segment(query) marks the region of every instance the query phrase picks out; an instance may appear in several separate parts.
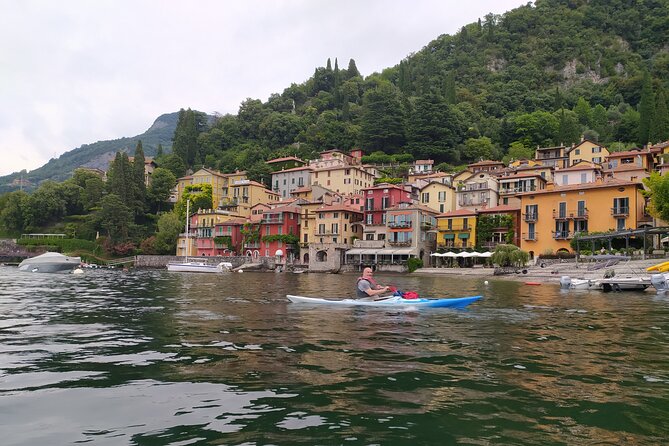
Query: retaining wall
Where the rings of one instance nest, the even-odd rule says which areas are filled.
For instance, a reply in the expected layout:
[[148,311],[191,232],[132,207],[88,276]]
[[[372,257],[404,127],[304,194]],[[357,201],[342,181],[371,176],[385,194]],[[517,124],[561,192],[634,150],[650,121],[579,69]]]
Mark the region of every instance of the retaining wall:
[[[208,256],[206,257],[189,257],[189,259],[195,259],[204,261],[206,263],[214,265],[223,262],[229,262],[236,268],[245,264],[256,263],[261,263],[264,269],[274,269],[276,265],[276,257],[258,257],[236,256]],[[185,257],[180,256],[139,255],[135,257],[135,267],[142,268],[157,268],[164,269],[169,262],[185,261]]]

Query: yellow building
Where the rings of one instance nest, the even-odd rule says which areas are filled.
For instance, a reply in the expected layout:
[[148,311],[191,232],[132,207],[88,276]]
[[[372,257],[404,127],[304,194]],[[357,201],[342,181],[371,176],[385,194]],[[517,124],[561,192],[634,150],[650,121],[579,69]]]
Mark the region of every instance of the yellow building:
[[314,233],[314,239],[316,243],[328,243],[351,244],[355,238],[362,239],[362,228],[363,212],[341,204],[333,204],[321,206],[315,210]]
[[436,217],[437,221],[437,248],[474,248],[476,241],[476,212],[471,210],[461,209],[441,214]]
[[229,186],[235,182],[246,179],[246,171],[238,171],[234,173],[224,174],[218,171],[206,168],[202,168],[193,174],[188,176],[182,177],[177,180],[176,193],[176,201],[178,201],[182,196],[186,186],[200,184],[211,184],[212,188],[212,203],[214,208],[219,207],[231,198]]
[[348,165],[340,165],[331,167],[315,169],[312,173],[311,180],[313,185],[321,186],[343,195],[360,193],[362,189],[373,186],[374,182],[374,175],[360,166]]
[[568,152],[568,159],[569,157],[568,165],[572,166],[582,161],[591,162],[602,164],[609,155],[609,150],[599,144],[586,139],[582,139],[581,142],[571,147]]
[[613,179],[605,182],[601,180],[591,183],[558,186],[520,195],[521,201],[521,248],[534,256],[548,252],[571,251],[570,243],[576,232],[604,232],[612,230],[637,229],[638,225],[646,222],[648,218],[644,214],[644,199],[641,193],[642,185],[632,182]]
[[455,189],[447,184],[442,183],[438,181],[432,181],[420,189],[420,203],[440,213],[449,212],[456,209],[456,196]]
[[224,201],[221,207],[235,213],[240,216],[247,217],[251,216],[251,208],[256,205],[262,203],[271,205],[271,204],[279,202],[280,198],[279,194],[268,189],[263,184],[246,179],[241,179],[230,183],[228,187],[229,199]]

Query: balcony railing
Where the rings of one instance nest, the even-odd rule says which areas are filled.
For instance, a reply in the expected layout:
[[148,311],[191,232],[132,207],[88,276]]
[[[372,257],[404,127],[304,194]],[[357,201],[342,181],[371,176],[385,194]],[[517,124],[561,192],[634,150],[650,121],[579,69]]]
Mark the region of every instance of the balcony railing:
[[557,211],[553,210],[553,218],[557,220],[580,219],[588,219],[588,209],[579,209],[581,210],[564,212]]
[[443,228],[439,228],[440,231],[448,232],[463,231],[469,231],[471,230],[471,226],[453,225],[454,226]]
[[536,231],[532,233],[523,233],[522,236],[523,240],[530,241],[536,241],[538,240]]
[[502,195],[516,194],[521,193],[535,191],[537,187],[516,187],[514,188],[502,188],[499,190],[499,194]]
[[394,241],[388,240],[388,244],[391,246],[406,247],[412,246],[412,241]]
[[412,226],[412,221],[410,220],[408,221],[390,221],[387,223],[387,227],[395,229],[402,228],[411,228]]
[[536,222],[538,218],[538,214],[536,213],[525,213],[523,214],[524,218],[524,221],[529,222]]
[[319,236],[335,236],[340,235],[340,232],[342,231],[337,231],[327,230],[322,232],[318,232],[314,235]]
[[487,205],[489,201],[488,197],[487,199],[479,200],[468,200],[470,201],[460,200],[459,199],[458,204],[460,207],[471,206],[478,206]]
[[613,212],[611,212],[613,216],[628,216],[629,214],[629,207],[615,207],[610,210]]
[[243,246],[245,248],[252,249],[256,249],[260,248],[260,243],[258,242],[250,242],[248,243],[244,243]]
[[565,231],[555,231],[553,234],[553,238],[557,240],[561,240],[570,239],[574,237],[574,233],[573,232]]
[[268,218],[263,218],[261,222],[261,223],[266,224],[282,224],[284,220],[283,217],[272,217]]

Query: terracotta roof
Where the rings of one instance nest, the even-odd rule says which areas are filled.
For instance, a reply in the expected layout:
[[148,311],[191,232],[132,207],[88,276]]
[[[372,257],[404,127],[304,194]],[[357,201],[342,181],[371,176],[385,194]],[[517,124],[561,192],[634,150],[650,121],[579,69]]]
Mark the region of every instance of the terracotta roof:
[[636,165],[637,164],[623,164],[616,167],[603,169],[606,173],[613,172],[611,173],[626,171],[630,171],[641,170],[646,171],[647,169],[645,167]]
[[547,150],[566,149],[567,147],[563,145],[562,145],[561,146],[547,147],[538,147],[536,150],[542,151]]
[[600,188],[611,188],[616,187],[639,186],[639,183],[613,178],[603,182],[585,183],[561,186],[556,186],[552,189],[547,189],[519,194],[519,196],[535,195],[540,194],[557,193],[575,190],[593,189]]
[[359,165],[342,165],[338,166],[329,167],[321,168],[312,168],[315,172],[319,172],[324,171],[333,170],[354,169],[359,170],[371,175],[371,173],[366,170]]
[[421,191],[434,184],[436,184],[444,186],[448,188],[454,189],[454,187],[452,185],[435,180],[431,180],[433,181],[429,181],[428,184],[427,184],[421,188],[420,189]]
[[303,186],[305,187],[300,187],[295,189],[290,192],[292,193],[301,193],[308,192],[312,191],[312,188],[308,186]]
[[474,166],[478,166],[497,165],[504,165],[504,163],[500,161],[487,160],[483,160],[475,163],[468,164],[468,167]]
[[513,174],[502,176],[498,176],[497,179],[498,181],[519,179],[520,178],[538,178],[544,181],[547,181],[538,173],[527,173],[515,174],[511,173]]
[[451,217],[470,216],[474,216],[477,214],[476,211],[463,209],[458,209],[460,210],[456,210],[449,212],[437,215],[438,218],[445,217]]
[[606,157],[607,159],[620,157],[631,156],[635,156],[639,155],[642,156],[647,155],[645,156],[650,155],[650,151],[648,150],[631,150],[627,151],[613,152]]
[[272,172],[272,174],[276,174],[286,172],[291,172],[305,170],[314,170],[314,168],[310,166],[298,166],[300,167],[296,167],[288,169],[284,169]]
[[603,168],[599,165],[595,163],[592,164],[588,163],[580,163],[569,167],[560,169],[556,169],[553,174],[558,174],[561,172],[568,171],[591,170],[595,170]]
[[393,211],[414,210],[420,210],[434,214],[438,214],[438,212],[433,209],[421,204],[415,203],[410,203],[410,204],[403,206],[400,204],[387,208],[386,207],[386,211]]
[[364,212],[351,206],[343,205],[344,204],[335,203],[337,204],[325,205],[324,205],[320,207],[315,211],[338,211],[353,212],[361,214]]
[[215,223],[214,227],[215,226],[234,225],[240,225],[245,223],[248,221],[244,218],[235,218],[223,222]]
[[386,183],[381,183],[374,186],[360,189],[363,190],[383,189],[390,188],[396,188],[406,192],[409,192],[399,185]]
[[265,162],[269,164],[272,163],[276,163],[286,161],[298,161],[304,163],[304,161],[294,156],[289,156],[287,157],[283,157],[270,160],[269,160]]
[[509,205],[499,205],[499,206],[488,208],[483,208],[478,210],[478,213],[496,213],[513,212],[520,211],[520,207],[516,207]]

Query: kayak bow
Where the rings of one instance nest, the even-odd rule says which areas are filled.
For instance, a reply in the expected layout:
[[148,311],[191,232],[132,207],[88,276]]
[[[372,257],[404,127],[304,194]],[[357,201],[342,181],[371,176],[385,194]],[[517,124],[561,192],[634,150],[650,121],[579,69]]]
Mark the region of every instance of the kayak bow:
[[462,308],[482,298],[482,296],[475,296],[455,298],[448,298],[430,299],[426,298],[410,299],[404,299],[399,296],[391,296],[387,298],[379,298],[375,300],[367,299],[338,299],[340,300],[310,297],[291,295],[287,295],[287,298],[294,303],[320,304],[340,306],[366,306],[389,307],[445,307]]

